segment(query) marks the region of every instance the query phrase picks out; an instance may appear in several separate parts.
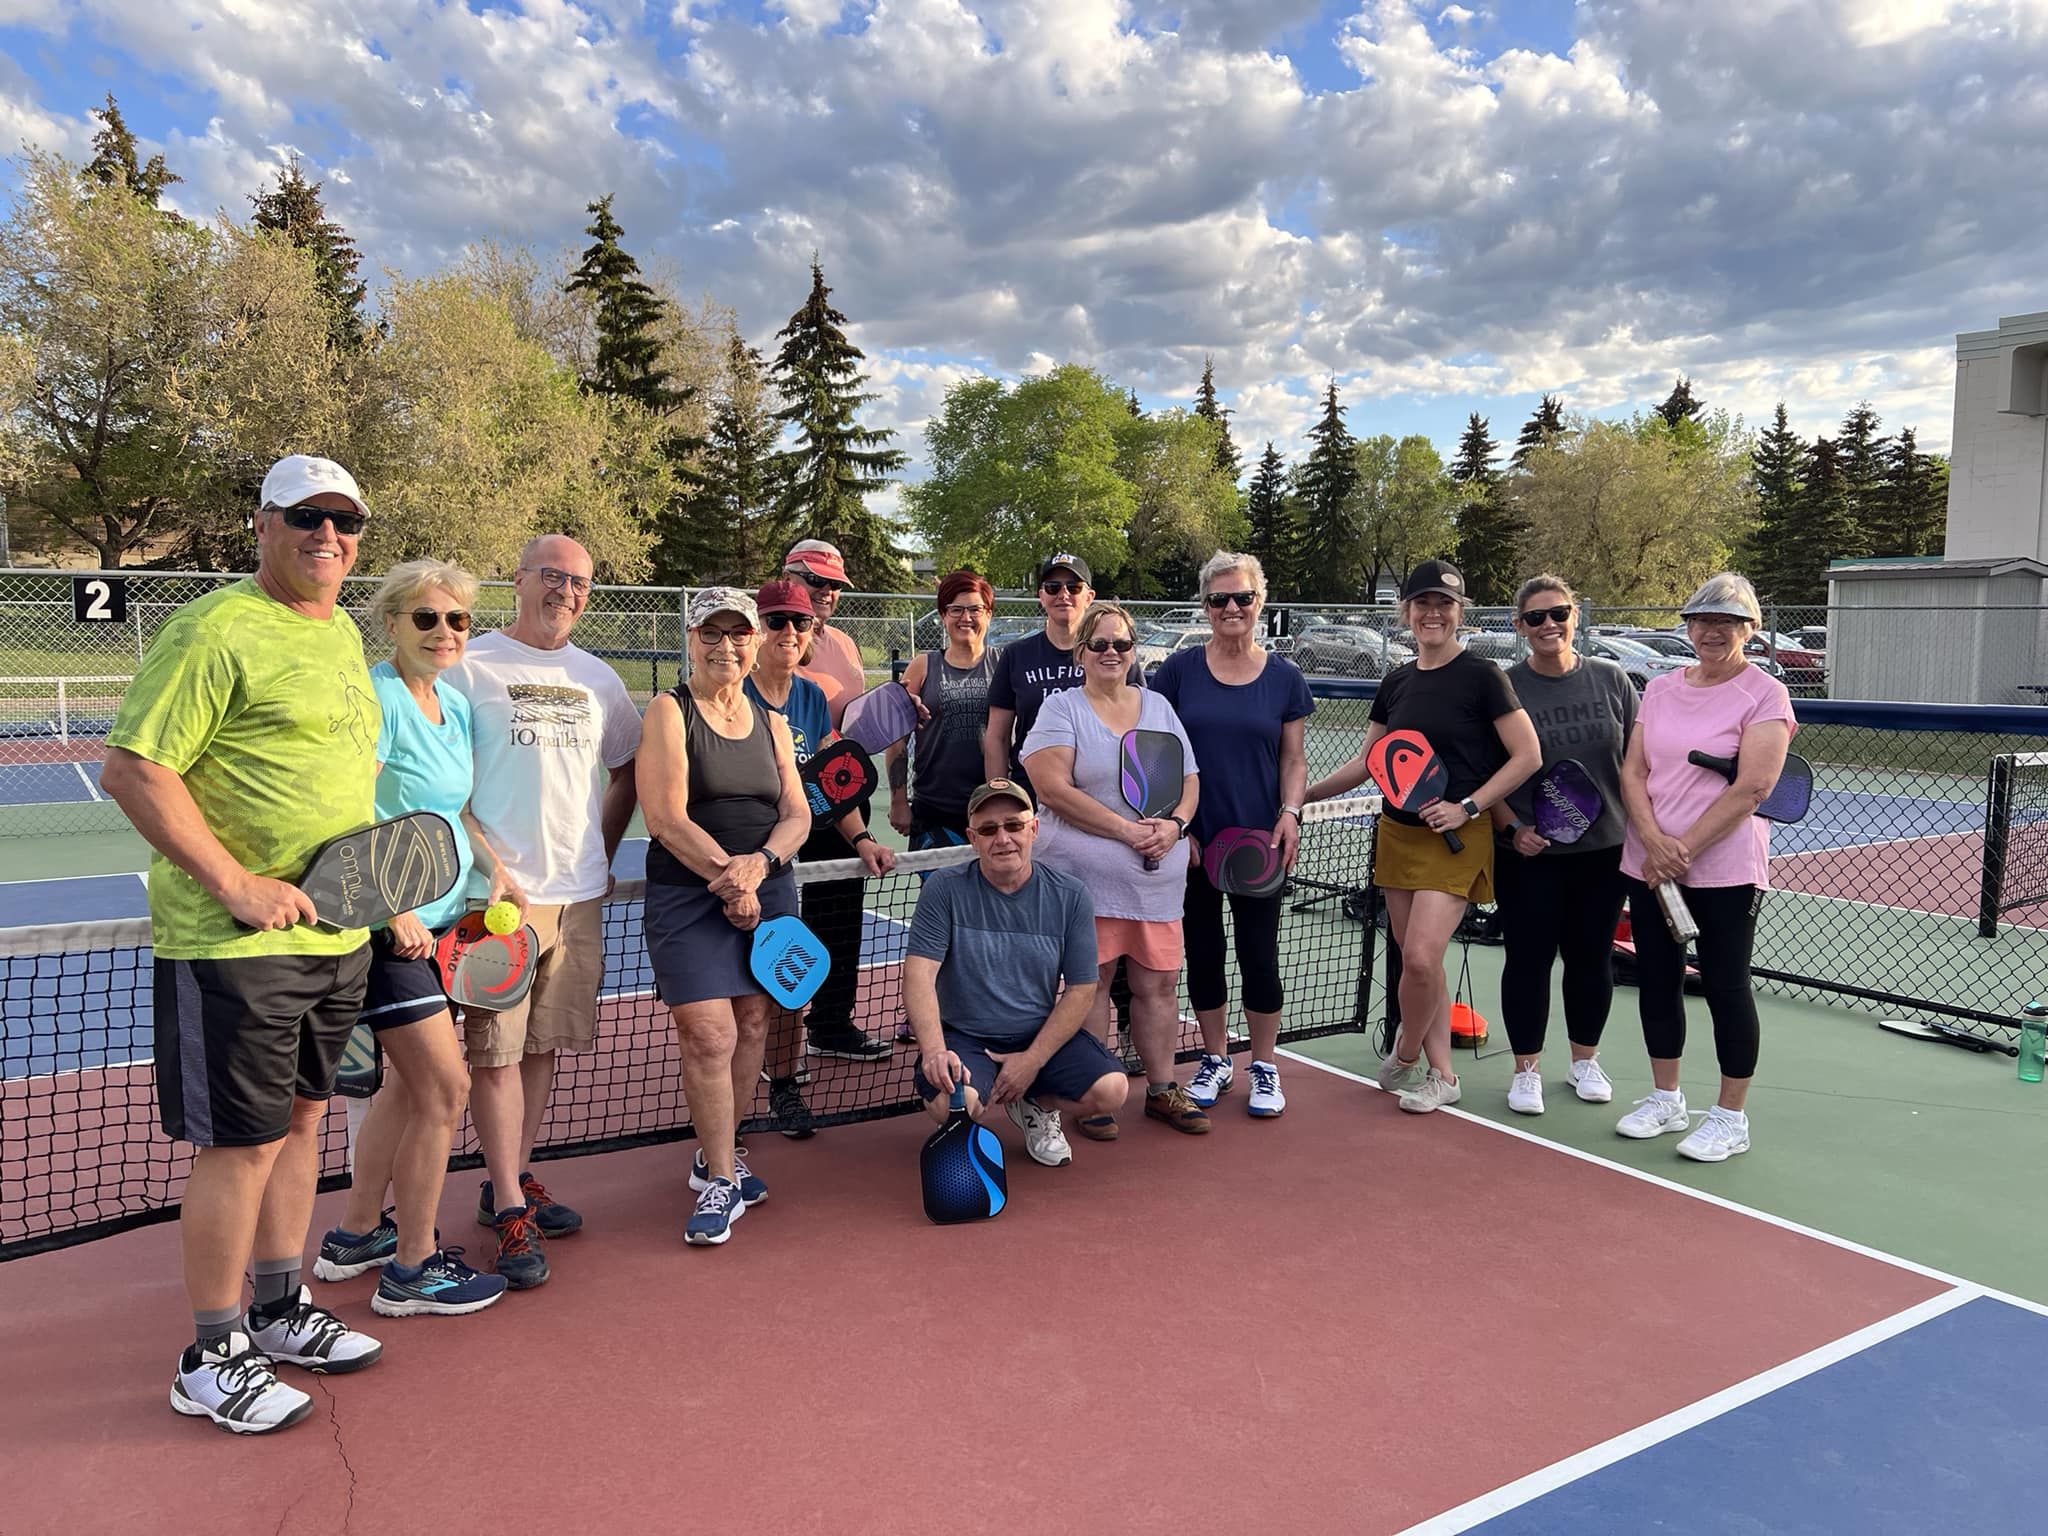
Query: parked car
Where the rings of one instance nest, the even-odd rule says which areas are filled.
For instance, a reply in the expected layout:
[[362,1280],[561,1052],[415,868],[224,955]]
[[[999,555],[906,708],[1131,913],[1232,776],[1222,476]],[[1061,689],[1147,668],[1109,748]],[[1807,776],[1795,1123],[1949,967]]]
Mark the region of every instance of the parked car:
[[1651,679],[1668,672],[1682,669],[1687,663],[1683,658],[1665,655],[1659,650],[1635,640],[1620,636],[1584,636],[1581,641],[1587,654],[1615,662],[1623,668],[1638,691],[1644,690]]
[[1808,625],[1796,629],[1790,632],[1791,638],[1802,647],[1810,651],[1825,653],[1828,642],[1828,633],[1826,625]]
[[1523,643],[1513,634],[1490,630],[1486,630],[1464,636],[1465,648],[1472,654],[1493,663],[1504,670],[1514,666],[1524,652]]
[[1748,648],[1753,655],[1759,647],[1767,654],[1774,652],[1788,687],[1813,691],[1824,690],[1826,681],[1826,651],[1803,645],[1788,634],[1763,631],[1753,638]]
[[[1683,632],[1655,630],[1630,630],[1625,638],[1650,647],[1688,664],[1698,659],[1696,650]],[[1786,681],[1786,669],[1770,655],[1769,650],[1760,639],[1753,638],[1744,648],[1752,663],[1768,675]]]
[[1155,624],[1138,633],[1135,660],[1147,677],[1170,655],[1178,651],[1204,645],[1211,636],[1207,626]]
[[1359,678],[1376,678],[1414,658],[1413,649],[1390,641],[1369,627],[1346,624],[1315,624],[1296,632],[1291,657],[1303,672]]

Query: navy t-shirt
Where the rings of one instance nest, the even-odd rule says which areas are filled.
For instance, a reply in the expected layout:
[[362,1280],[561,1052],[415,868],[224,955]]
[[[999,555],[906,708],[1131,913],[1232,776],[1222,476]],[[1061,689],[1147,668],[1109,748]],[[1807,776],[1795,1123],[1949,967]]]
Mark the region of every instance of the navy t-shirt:
[[1201,793],[1191,831],[1203,843],[1229,828],[1271,829],[1279,817],[1280,798],[1279,760],[1284,724],[1309,716],[1315,707],[1306,679],[1294,663],[1270,653],[1258,678],[1239,686],[1218,681],[1210,670],[1204,648],[1190,648],[1170,655],[1155,671],[1150,686],[1172,705],[1189,737],[1201,769]]
[[[1019,753],[1048,694],[1083,685],[1086,675],[1072,651],[1060,649],[1042,631],[1001,647],[986,696],[989,707],[1016,711],[1007,755],[1010,776],[1029,785],[1021,769]],[[1127,680],[1134,686],[1143,686],[1142,669],[1134,661]]]

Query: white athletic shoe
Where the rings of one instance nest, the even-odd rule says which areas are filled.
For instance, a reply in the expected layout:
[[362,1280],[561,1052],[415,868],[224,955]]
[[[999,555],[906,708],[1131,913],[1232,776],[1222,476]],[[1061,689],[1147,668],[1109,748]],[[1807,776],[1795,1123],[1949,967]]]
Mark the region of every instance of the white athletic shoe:
[[1680,1142],[1677,1149],[1679,1155],[1695,1161],[1717,1163],[1749,1150],[1750,1140],[1746,1115],[1716,1106],[1709,1110],[1699,1126]]
[[1534,1068],[1526,1071],[1515,1071],[1507,1098],[1508,1107],[1513,1112],[1526,1115],[1539,1115],[1544,1113],[1543,1087],[1540,1071]]
[[1424,1066],[1420,1058],[1411,1062],[1401,1062],[1395,1049],[1381,1062],[1377,1075],[1377,1083],[1386,1092],[1398,1094],[1420,1086],[1425,1076]]
[[244,1333],[236,1332],[203,1351],[194,1343],[181,1356],[170,1391],[170,1405],[181,1415],[208,1417],[224,1431],[240,1434],[264,1433],[296,1423],[312,1410],[311,1396],[279,1381],[271,1361]]
[[1616,1124],[1617,1134],[1634,1139],[1650,1139],[1662,1134],[1684,1132],[1689,1128],[1690,1118],[1682,1092],[1666,1098],[1654,1090],[1649,1096],[1637,1101],[1635,1107]]
[[336,1316],[314,1303],[309,1288],[302,1284],[294,1308],[272,1322],[260,1324],[252,1312],[243,1319],[252,1343],[275,1362],[295,1364],[321,1374],[341,1374],[367,1367],[380,1358],[382,1346],[375,1338],[351,1330]]
[[1400,1109],[1413,1113],[1427,1113],[1458,1103],[1461,1097],[1461,1085],[1445,1077],[1435,1067],[1430,1067],[1420,1085],[1401,1093],[1398,1101]]
[[1250,1065],[1251,1090],[1247,1101],[1247,1114],[1260,1118],[1272,1118],[1280,1116],[1285,1111],[1286,1101],[1280,1083],[1277,1067],[1272,1063],[1253,1061]]
[[1580,1100],[1591,1103],[1607,1103],[1613,1099],[1613,1085],[1595,1058],[1572,1061],[1567,1077]]
[[1220,1096],[1229,1090],[1234,1080],[1233,1066],[1229,1058],[1205,1053],[1201,1058],[1187,1086],[1188,1095],[1198,1107],[1205,1109],[1213,1108]]
[[1027,1097],[1010,1102],[1007,1107],[1010,1117],[1024,1132],[1027,1153],[1035,1161],[1047,1167],[1059,1167],[1072,1162],[1071,1148],[1063,1133],[1060,1112],[1042,1108]]

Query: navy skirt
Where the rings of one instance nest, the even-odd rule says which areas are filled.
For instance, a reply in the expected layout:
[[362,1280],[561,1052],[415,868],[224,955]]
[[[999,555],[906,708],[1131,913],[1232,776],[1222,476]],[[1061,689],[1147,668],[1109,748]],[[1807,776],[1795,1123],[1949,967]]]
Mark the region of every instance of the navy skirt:
[[[726,917],[722,901],[710,893],[707,886],[648,883],[646,889],[642,927],[659,998],[666,1006],[766,992],[754,978],[749,963],[754,930],[738,930]],[[786,870],[757,888],[762,921],[797,913],[796,884],[793,870]]]

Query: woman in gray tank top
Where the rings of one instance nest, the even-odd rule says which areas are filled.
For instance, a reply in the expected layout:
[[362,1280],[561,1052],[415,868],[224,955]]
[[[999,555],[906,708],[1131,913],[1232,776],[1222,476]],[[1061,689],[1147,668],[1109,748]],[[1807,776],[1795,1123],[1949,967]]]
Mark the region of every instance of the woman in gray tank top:
[[909,743],[899,744],[886,754],[891,792],[890,823],[915,849],[966,843],[966,800],[985,775],[982,741],[988,717],[988,695],[996,654],[984,645],[995,597],[989,583],[974,571],[962,569],[946,577],[937,588],[937,602],[948,641],[944,649],[917,655],[906,669],[902,685],[923,704],[927,716]]

